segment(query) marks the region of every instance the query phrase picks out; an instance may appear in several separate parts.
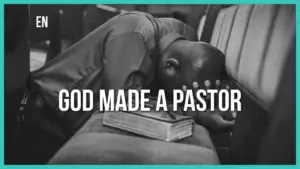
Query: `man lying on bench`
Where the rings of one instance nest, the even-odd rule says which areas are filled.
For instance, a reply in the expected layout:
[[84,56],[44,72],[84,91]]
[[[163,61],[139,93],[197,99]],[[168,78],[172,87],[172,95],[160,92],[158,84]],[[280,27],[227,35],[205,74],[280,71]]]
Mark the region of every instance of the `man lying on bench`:
[[[225,56],[220,50],[208,44],[197,41],[197,36],[194,30],[187,25],[177,20],[169,18],[155,18],[148,14],[140,12],[129,12],[117,16],[111,19],[51,61],[39,70],[32,72],[27,84],[27,91],[25,99],[27,105],[20,119],[20,126],[19,131],[22,132],[22,126],[29,126],[39,133],[29,137],[35,137],[44,138],[44,144],[39,147],[39,143],[29,142],[26,147],[38,147],[39,150],[44,149],[47,144],[53,144],[57,139],[66,140],[81,128],[95,111],[89,112],[62,112],[57,110],[58,98],[58,94],[60,90],[65,89],[69,90],[76,89],[89,89],[96,93],[101,89],[111,89],[115,90],[122,89],[151,89],[151,95],[155,95],[155,91],[159,89],[165,89],[167,96],[170,100],[171,94],[174,89],[199,89],[212,88],[214,83],[221,78],[224,68],[224,64]],[[219,114],[207,112],[191,112],[198,115],[196,121],[206,127],[216,130],[233,127],[233,122],[225,120]],[[36,153],[32,157],[42,155]],[[32,121],[38,121],[38,123],[32,123]],[[38,110],[31,108],[38,107]],[[29,149],[27,152],[33,151]]]

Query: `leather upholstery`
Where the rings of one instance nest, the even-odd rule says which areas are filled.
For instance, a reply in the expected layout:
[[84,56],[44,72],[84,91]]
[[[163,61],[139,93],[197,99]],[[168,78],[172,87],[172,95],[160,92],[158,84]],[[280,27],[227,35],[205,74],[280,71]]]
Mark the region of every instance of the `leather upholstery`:
[[[234,153],[234,163],[293,163],[295,155],[295,93],[295,56],[295,5],[239,5],[222,9],[219,13],[216,21],[211,44],[217,47],[226,54],[226,70],[228,74],[236,83],[246,96],[242,97],[242,112],[238,112],[235,128],[232,139],[232,146]],[[283,141],[282,136],[286,136]]]
[[[273,118],[270,123],[270,127],[266,133],[261,147],[260,152],[257,163],[268,164],[296,164],[296,133],[296,99],[295,101],[296,78],[295,80],[296,69],[295,65],[296,59],[294,56],[293,59],[289,60],[288,66],[287,66],[282,80],[280,85],[283,85],[278,92],[278,96],[273,106]],[[290,50],[295,53],[295,47],[294,50]]]
[[211,44],[215,46],[219,46],[217,45],[221,31],[222,26],[225,15],[225,11],[223,10],[222,9],[219,13],[217,18],[216,21],[214,29],[211,40]]
[[219,162],[217,155],[215,152],[209,149],[192,145],[184,145],[176,143],[170,143],[138,137],[134,137],[108,133],[82,133],[84,134],[77,135],[73,138],[50,160],[49,164],[218,164]]
[[[290,59],[289,52],[293,43],[295,43],[295,6],[291,5],[242,5],[238,6],[231,6],[220,11],[216,24],[211,42],[211,44],[222,50],[226,55],[226,66],[227,72],[262,103],[265,108],[269,109],[275,99],[277,91],[279,87],[279,83],[282,78],[282,73],[287,60]],[[220,36],[216,36],[219,32]]]
[[135,135],[125,131],[103,126],[102,123],[103,113],[96,113],[89,119],[81,129],[77,132],[75,136],[68,141],[56,154],[49,162],[51,164],[128,164],[219,164],[219,158],[210,139],[208,131],[203,127],[195,124],[194,135],[185,139],[179,141],[175,143],[169,143],[162,141],[155,140]]

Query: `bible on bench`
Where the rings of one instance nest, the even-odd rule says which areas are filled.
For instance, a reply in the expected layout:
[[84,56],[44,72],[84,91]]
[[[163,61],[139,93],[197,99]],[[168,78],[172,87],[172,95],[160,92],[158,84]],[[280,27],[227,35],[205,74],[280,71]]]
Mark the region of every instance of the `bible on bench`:
[[156,139],[167,141],[174,141],[182,139],[191,136],[193,133],[194,121],[191,117],[163,111],[155,112],[156,111],[143,112],[139,111],[135,112],[117,111],[119,112],[105,112],[104,114],[103,123],[104,125],[116,128],[137,134]]

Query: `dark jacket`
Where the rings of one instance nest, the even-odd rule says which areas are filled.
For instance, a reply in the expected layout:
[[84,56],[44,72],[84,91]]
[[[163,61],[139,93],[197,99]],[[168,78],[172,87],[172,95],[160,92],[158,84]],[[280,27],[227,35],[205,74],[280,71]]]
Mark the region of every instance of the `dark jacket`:
[[40,69],[32,73],[32,77],[34,81],[38,86],[38,90],[48,104],[53,107],[57,105],[58,101],[58,92],[62,89],[92,89],[94,92],[100,89],[120,89],[141,88],[150,83],[153,79],[153,70],[155,65],[155,61],[159,58],[161,53],[175,40],[179,38],[184,38],[193,41],[197,41],[197,36],[194,30],[185,24],[175,19],[169,18],[154,18],[148,14],[140,12],[132,12],[119,15],[111,19],[64,52]]

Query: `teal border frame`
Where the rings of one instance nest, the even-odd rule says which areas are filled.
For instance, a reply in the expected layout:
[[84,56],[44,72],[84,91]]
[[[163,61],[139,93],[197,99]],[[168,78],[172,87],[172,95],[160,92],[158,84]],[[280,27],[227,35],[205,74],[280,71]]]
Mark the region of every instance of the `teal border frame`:
[[[300,159],[297,152],[300,152],[300,148],[298,144],[296,146],[296,165],[219,165],[221,166],[213,165],[50,165],[4,165],[4,5],[7,4],[296,4],[296,86],[300,85],[300,80],[299,76],[300,72],[300,54],[298,49],[300,49],[300,34],[297,32],[300,32],[300,0],[225,0],[157,0],[2,0],[0,7],[0,35],[1,39],[0,44],[0,76],[1,80],[0,87],[0,111],[2,118],[0,118],[0,164],[1,168],[20,168],[24,169],[27,168],[29,169],[37,167],[46,168],[53,168],[57,169],[62,168],[68,168],[72,169],[79,168],[97,168],[101,167],[106,168],[128,168],[132,169],[139,168],[164,169],[166,168],[181,169],[212,168],[216,168],[229,169],[254,167],[257,168],[281,168],[279,169],[288,168],[294,168],[299,167]],[[300,120],[299,111],[300,99],[300,91],[296,88],[296,122]],[[299,122],[296,125],[296,144],[299,140],[299,127],[300,129]]]

